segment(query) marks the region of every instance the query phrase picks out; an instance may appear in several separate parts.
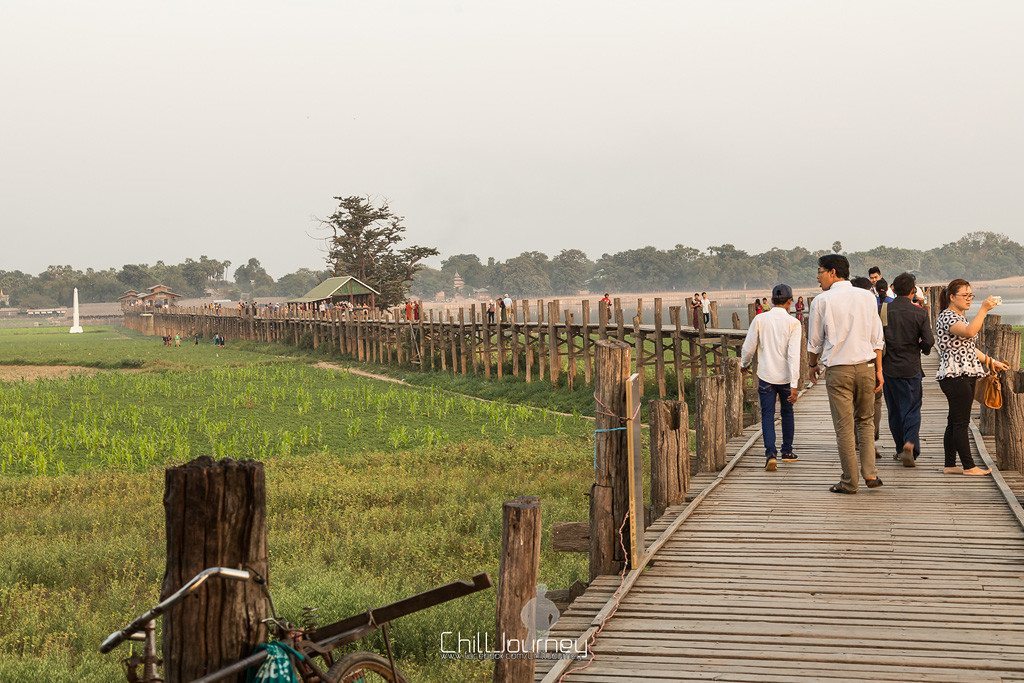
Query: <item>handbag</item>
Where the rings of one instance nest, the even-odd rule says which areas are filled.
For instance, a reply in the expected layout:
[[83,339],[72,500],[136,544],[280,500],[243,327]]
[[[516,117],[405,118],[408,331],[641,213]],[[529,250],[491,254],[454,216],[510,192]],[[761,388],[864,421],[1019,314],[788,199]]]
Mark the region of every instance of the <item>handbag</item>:
[[988,373],[985,377],[979,379],[976,385],[975,394],[975,399],[981,404],[991,409],[996,410],[1000,409],[1003,404],[1001,385],[1001,381],[993,366],[991,357],[987,357],[983,364]]

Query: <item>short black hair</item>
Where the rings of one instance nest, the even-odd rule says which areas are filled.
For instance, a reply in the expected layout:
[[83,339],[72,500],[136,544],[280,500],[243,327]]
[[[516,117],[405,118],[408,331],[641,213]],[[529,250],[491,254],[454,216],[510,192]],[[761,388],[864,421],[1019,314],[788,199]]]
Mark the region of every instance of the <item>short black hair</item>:
[[881,272],[878,266],[873,266],[868,269],[868,275],[875,274],[879,274],[881,277]]
[[888,291],[889,287],[888,282],[884,278],[880,278],[879,280],[874,283],[874,289],[879,295],[883,297],[887,296]]
[[892,286],[894,293],[898,296],[907,296],[916,290],[916,277],[910,273],[904,272],[897,276],[893,281]]
[[827,271],[834,270],[838,278],[848,279],[850,275],[850,265],[848,259],[841,254],[829,253],[819,257],[818,262],[819,267]]
[[855,287],[864,289],[870,291],[874,291],[873,286],[869,279],[863,276],[859,276],[850,280],[851,284]]

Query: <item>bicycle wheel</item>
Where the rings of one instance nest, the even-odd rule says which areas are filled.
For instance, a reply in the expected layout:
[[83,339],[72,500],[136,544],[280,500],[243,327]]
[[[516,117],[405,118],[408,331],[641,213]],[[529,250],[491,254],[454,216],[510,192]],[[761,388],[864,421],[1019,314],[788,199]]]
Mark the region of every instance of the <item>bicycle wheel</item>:
[[398,668],[393,676],[390,663],[386,658],[374,653],[363,651],[358,651],[349,654],[334,664],[327,672],[327,678],[330,683],[407,683],[406,677]]

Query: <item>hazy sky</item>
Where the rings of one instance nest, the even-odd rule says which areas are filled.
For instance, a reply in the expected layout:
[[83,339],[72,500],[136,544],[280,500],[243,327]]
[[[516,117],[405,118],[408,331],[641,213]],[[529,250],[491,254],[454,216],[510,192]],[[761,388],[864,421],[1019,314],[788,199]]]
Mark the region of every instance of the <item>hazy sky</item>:
[[206,255],[239,263],[255,254],[275,276],[302,266],[321,266],[312,217],[331,213],[334,195],[365,194],[386,198],[407,220],[410,239],[442,250],[507,258],[525,250],[583,249],[592,257],[630,247],[733,243],[752,252],[773,246],[825,248],[838,238],[850,250],[885,243],[931,247],[977,229],[993,229],[1024,240],[1024,3],[1017,1],[655,1],[427,2],[104,0],[69,2],[2,0],[0,4],[0,269],[42,270],[51,262],[98,267]]

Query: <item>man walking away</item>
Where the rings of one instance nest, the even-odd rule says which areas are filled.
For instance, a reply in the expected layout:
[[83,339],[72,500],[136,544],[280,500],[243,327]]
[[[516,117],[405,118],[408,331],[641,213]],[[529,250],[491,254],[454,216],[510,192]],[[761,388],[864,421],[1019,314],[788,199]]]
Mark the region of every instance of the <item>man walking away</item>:
[[[879,270],[875,266],[871,276],[874,280],[861,276],[855,277],[850,280],[853,287],[864,289],[871,292],[877,298],[877,290],[875,286],[878,282],[885,282],[879,279]],[[877,442],[880,437],[881,409],[883,398],[882,393],[876,393],[874,399],[874,441]],[[879,315],[881,315],[881,304],[877,303],[879,310]],[[881,457],[876,448],[876,459]]]
[[883,361],[885,402],[887,407],[889,427],[897,449],[897,457],[905,467],[913,467],[920,452],[919,434],[921,422],[922,394],[922,378],[921,353],[929,354],[934,344],[934,337],[927,312],[913,303],[916,292],[916,278],[907,272],[895,277],[892,287],[898,297],[885,305],[882,312],[885,346]]
[[809,362],[812,381],[817,381],[824,366],[828,397],[836,436],[842,470],[842,480],[828,489],[833,493],[852,494],[857,492],[859,482],[858,469],[870,489],[881,486],[882,480],[877,476],[873,435],[874,395],[881,391],[884,383],[882,368],[883,331],[874,295],[868,291],[853,287],[849,280],[849,261],[840,254],[825,254],[818,259],[817,278],[823,293],[814,298],[811,306],[808,339]]
[[780,401],[782,432],[781,459],[785,462],[795,462],[797,457],[793,450],[795,425],[793,405],[797,401],[800,370],[801,323],[788,314],[793,302],[793,292],[788,284],[779,284],[772,289],[772,308],[764,314],[756,316],[751,323],[742,348],[741,364],[744,369],[749,368],[756,354],[758,361],[758,393],[761,409],[762,430],[766,457],[766,471],[776,471],[777,465],[775,422],[775,399]]

